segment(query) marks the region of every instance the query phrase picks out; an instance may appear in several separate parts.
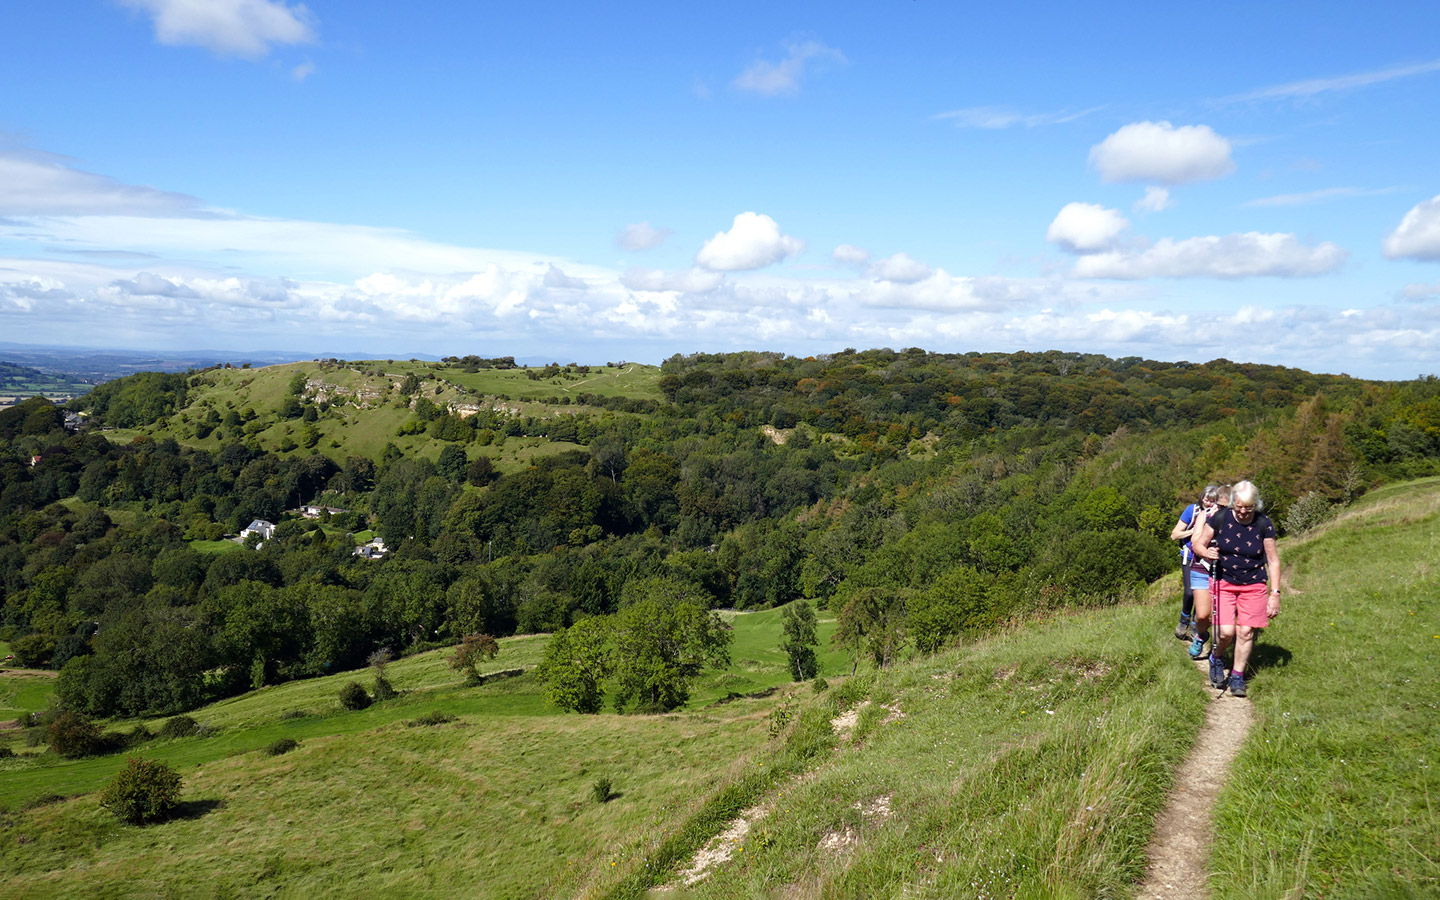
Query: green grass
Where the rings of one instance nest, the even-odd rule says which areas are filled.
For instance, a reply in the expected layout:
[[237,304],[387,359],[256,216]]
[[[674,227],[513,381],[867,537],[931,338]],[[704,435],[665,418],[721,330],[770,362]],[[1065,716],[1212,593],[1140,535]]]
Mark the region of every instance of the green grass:
[[[54,680],[51,676],[22,673],[0,669],[0,722],[12,721],[21,715],[40,711],[46,708],[54,688]],[[0,644],[0,658],[10,652],[7,645]]]
[[233,541],[223,539],[214,541],[194,540],[189,542],[189,546],[198,552],[215,554],[246,550],[244,546]]
[[[117,771],[123,756],[69,762],[0,760],[0,789],[13,811],[49,794],[75,797],[0,817],[0,897],[147,896],[155,884],[175,896],[456,896],[547,896],[572,894],[582,882],[612,883],[663,831],[669,816],[699,805],[712,786],[767,740],[763,700],[667,716],[568,716],[544,705],[532,675],[465,688],[440,651],[393,662],[387,675],[404,696],[359,712],[340,712],[335,692],[348,679],[370,683],[369,673],[348,673],[265,689],[194,713],[216,735],[147,744],[138,753],[174,764],[186,776],[186,816],[157,828],[122,828],[98,806],[94,792]],[[502,654],[486,670],[534,665],[548,637],[528,636],[504,640]],[[591,797],[591,784],[601,775],[611,778],[618,796],[602,806]],[[460,717],[454,724],[414,728],[404,724],[434,710]],[[299,740],[299,749],[273,759],[258,751],[282,736]]]

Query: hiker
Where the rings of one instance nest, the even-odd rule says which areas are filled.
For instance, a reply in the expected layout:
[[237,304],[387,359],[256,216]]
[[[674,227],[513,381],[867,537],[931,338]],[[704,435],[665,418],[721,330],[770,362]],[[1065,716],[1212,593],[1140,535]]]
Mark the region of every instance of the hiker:
[[[1200,618],[1204,619],[1204,634],[1208,638],[1210,606],[1209,583],[1210,573],[1209,562],[1194,555],[1190,540],[1197,534],[1201,523],[1217,508],[1220,489],[1219,485],[1211,484],[1205,488],[1198,502],[1187,506],[1169,535],[1173,541],[1182,541],[1181,554],[1182,608],[1174,636],[1181,640],[1191,640],[1191,657],[1196,659],[1203,650],[1204,642],[1199,636],[1202,628]],[[1195,641],[1199,641],[1200,650],[1196,650]]]
[[1257,487],[1249,481],[1242,481],[1233,486],[1230,507],[1206,519],[1192,540],[1192,549],[1198,555],[1215,563],[1212,583],[1215,611],[1220,625],[1218,638],[1212,644],[1210,663],[1210,682],[1217,689],[1227,685],[1222,653],[1233,644],[1233,664],[1229,674],[1228,689],[1233,697],[1246,697],[1245,670],[1255,639],[1255,629],[1266,627],[1280,612],[1281,569],[1273,523],[1263,512],[1263,501]]

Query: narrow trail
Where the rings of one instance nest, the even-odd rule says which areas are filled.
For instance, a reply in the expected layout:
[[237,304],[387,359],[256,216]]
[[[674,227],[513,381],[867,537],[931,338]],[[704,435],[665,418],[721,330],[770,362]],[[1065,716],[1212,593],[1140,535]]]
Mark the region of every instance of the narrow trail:
[[[1149,863],[1146,876],[1136,892],[1137,900],[1202,900],[1209,897],[1206,881],[1206,869],[1213,841],[1213,806],[1228,777],[1230,767],[1252,726],[1253,709],[1249,701],[1211,690],[1212,697],[1199,738],[1184,762],[1148,850]],[[1203,661],[1196,665],[1203,679],[1206,667]]]

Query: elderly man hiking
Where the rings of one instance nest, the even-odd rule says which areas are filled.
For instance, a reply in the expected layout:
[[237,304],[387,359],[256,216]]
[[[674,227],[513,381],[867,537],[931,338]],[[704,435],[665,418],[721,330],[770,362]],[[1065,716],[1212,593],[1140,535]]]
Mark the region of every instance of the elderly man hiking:
[[1233,485],[1230,508],[1206,519],[1191,541],[1193,552],[1214,564],[1212,587],[1216,618],[1220,626],[1218,639],[1213,642],[1210,660],[1210,681],[1218,689],[1226,686],[1222,652],[1233,643],[1233,664],[1227,686],[1234,697],[1246,696],[1245,669],[1255,640],[1255,629],[1265,627],[1280,611],[1281,570],[1273,523],[1263,512],[1263,501],[1255,485],[1246,480]]

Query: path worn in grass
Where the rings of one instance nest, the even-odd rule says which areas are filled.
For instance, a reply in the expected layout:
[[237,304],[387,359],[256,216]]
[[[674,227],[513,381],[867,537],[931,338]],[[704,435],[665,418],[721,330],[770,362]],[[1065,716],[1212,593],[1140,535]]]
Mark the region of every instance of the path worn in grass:
[[[1148,852],[1149,864],[1146,875],[1136,894],[1138,900],[1201,900],[1210,896],[1206,886],[1207,863],[1213,843],[1213,807],[1227,779],[1232,762],[1240,749],[1253,723],[1253,708],[1247,699],[1235,698],[1226,692],[1212,698],[1200,736],[1183,765],[1160,818]],[[1196,664],[1203,677],[1208,664],[1202,659]]]

